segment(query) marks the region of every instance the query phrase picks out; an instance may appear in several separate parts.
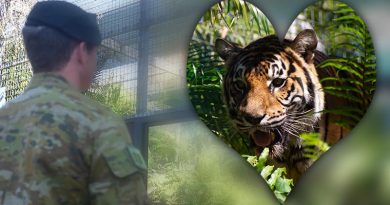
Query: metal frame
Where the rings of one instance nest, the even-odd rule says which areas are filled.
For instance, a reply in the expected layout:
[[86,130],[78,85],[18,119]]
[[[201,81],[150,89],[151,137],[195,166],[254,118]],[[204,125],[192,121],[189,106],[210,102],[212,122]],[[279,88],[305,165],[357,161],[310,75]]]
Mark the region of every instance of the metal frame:
[[[148,88],[149,84],[148,80],[150,68],[154,68],[154,66],[149,63],[150,41],[152,37],[150,35],[150,27],[173,19],[178,17],[178,16],[172,15],[164,16],[164,18],[156,20],[151,18],[147,15],[150,8],[149,7],[153,6],[153,2],[149,1],[141,0],[137,3],[132,3],[135,8],[139,7],[139,21],[134,29],[139,31],[138,54],[136,57],[138,61],[137,73],[136,102],[136,110],[135,115],[125,116],[125,121],[132,138],[134,145],[139,148],[145,159],[147,160],[148,156],[148,146],[149,128],[152,126],[164,125],[174,123],[188,121],[196,119],[196,115],[191,106],[177,108],[165,109],[161,111],[156,111],[148,112]],[[179,16],[186,14],[181,11]],[[124,32],[129,32],[133,30],[129,28],[129,31],[121,31]]]
[[[165,74],[169,73],[166,79],[171,80],[173,75],[185,76],[185,71],[181,71],[177,74],[151,64],[151,56],[150,51],[154,49],[152,44],[155,37],[152,32],[154,26],[188,15],[185,10],[178,10],[174,13],[165,11],[170,9],[161,9],[160,6],[178,5],[176,1],[166,2],[159,2],[144,0],[132,1],[122,0],[124,1],[104,0],[97,2],[90,0],[69,0],[73,3],[90,12],[97,12],[101,17],[101,26],[107,31],[102,36],[112,40],[112,42],[106,42],[103,47],[111,51],[118,53],[131,60],[137,62],[136,73],[137,71],[136,88],[134,87],[136,94],[134,98],[136,103],[135,113],[128,116],[124,116],[128,128],[134,143],[141,151],[146,160],[148,156],[148,131],[151,126],[163,125],[192,120],[197,118],[195,113],[190,105],[177,107],[164,107],[160,109],[159,105],[155,108],[148,108],[149,93],[150,79],[156,79],[157,82],[161,83],[156,75],[161,75],[161,78],[165,78]],[[12,62],[12,65],[19,63],[23,63],[28,65],[27,60],[23,58],[22,61]],[[127,45],[125,41],[129,41],[128,50],[122,50],[122,46]],[[5,78],[0,70],[0,80]],[[115,68],[113,64],[112,67],[108,66],[107,69]],[[149,12],[154,9],[157,13]],[[160,70],[156,73],[153,73],[156,69]],[[121,22],[115,22],[118,20],[124,20]],[[12,66],[7,64],[5,67]]]

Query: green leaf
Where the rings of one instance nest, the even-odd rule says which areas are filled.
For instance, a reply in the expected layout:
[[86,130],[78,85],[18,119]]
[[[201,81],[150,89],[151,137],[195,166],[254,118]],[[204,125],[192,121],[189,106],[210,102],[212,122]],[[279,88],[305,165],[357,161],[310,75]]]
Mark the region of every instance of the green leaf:
[[351,8],[345,8],[343,9],[342,9],[334,11],[334,13],[339,14],[351,13],[355,13],[355,11]]
[[262,28],[264,29],[265,35],[270,35],[271,33],[270,28],[270,24],[268,20],[265,16],[261,16],[260,18],[261,20]]
[[258,163],[256,167],[258,171],[264,168],[265,165],[268,158],[269,152],[269,148],[264,148],[264,149],[258,158]]
[[342,16],[334,19],[335,22],[342,23],[357,23],[361,24],[359,26],[365,27],[366,26],[362,19],[360,17],[356,16],[352,16],[348,15],[349,16]]
[[259,18],[255,17],[258,15],[257,12],[254,7],[251,6],[249,7],[252,14],[254,14],[254,18],[253,18],[257,26],[258,32],[262,31],[261,30],[261,28]]
[[323,88],[325,92],[332,90],[335,91],[342,91],[346,93],[349,92],[354,92],[358,94],[363,95],[363,91],[353,86],[344,85],[342,86],[327,86]]
[[261,172],[261,176],[265,179],[266,179],[271,175],[274,168],[274,166],[270,165],[266,165],[268,166],[265,166],[263,170]]
[[253,167],[257,167],[256,166],[258,163],[257,156],[242,155],[242,157],[246,157],[247,158],[247,162],[249,162]]
[[[304,154],[305,157],[310,158],[316,160],[321,154],[325,152],[329,149],[329,145],[320,139],[319,134],[320,133],[304,133],[299,136],[303,139],[304,151],[305,151]],[[309,147],[313,146],[316,148],[311,148]]]
[[325,77],[320,80],[321,84],[323,82],[331,81],[332,82],[345,82],[353,84],[358,87],[359,86],[363,86],[363,83],[362,82],[352,78],[345,78],[329,77]]
[[365,75],[375,75],[376,77],[376,70],[367,70],[366,72],[365,70]]
[[325,92],[332,95],[345,99],[347,99],[360,104],[361,103],[363,99],[356,97],[352,95],[347,95],[343,92],[336,91],[332,90],[326,90]]
[[367,67],[370,68],[375,68],[376,67],[376,63],[369,63],[364,65]]
[[281,177],[283,175],[281,174],[286,174],[286,168],[277,168],[271,175],[271,176],[267,181],[267,182],[270,186],[272,190],[273,189],[276,183],[277,179]]
[[274,191],[274,193],[276,197],[280,202],[284,202],[285,201],[287,196],[285,195],[287,194],[281,193],[278,191]]
[[363,81],[366,83],[376,83],[376,76],[371,76],[373,77],[368,77]]
[[338,114],[349,113],[362,116],[363,114],[364,116],[364,111],[363,111],[359,108],[350,106],[346,107],[348,106],[340,106],[340,107],[332,109],[327,109],[323,112],[326,113],[331,113]]
[[[339,33],[334,37],[338,38],[336,37],[342,37],[347,38],[349,42],[355,42],[362,46],[366,45],[365,44],[364,39],[362,39],[359,35],[358,31],[354,31],[357,33],[351,33],[347,31],[348,29],[349,28],[343,28],[342,31],[344,31]],[[353,29],[349,29],[349,31],[350,31]]]
[[242,10],[244,20],[245,24],[249,30],[250,27],[250,23],[248,22],[250,22],[248,13],[247,8],[246,2],[244,0],[243,3],[240,5]]
[[293,180],[291,179],[277,178],[275,185],[275,190],[281,193],[289,193],[291,191],[291,187],[293,183]]
[[[346,71],[349,73],[353,74],[355,76],[359,79],[362,79],[363,77],[356,69],[362,70],[359,65],[353,62],[351,62],[347,60],[338,58],[339,59],[329,59],[324,61],[319,65],[317,66],[320,68],[335,68],[339,70]],[[352,66],[354,67],[351,67]]]

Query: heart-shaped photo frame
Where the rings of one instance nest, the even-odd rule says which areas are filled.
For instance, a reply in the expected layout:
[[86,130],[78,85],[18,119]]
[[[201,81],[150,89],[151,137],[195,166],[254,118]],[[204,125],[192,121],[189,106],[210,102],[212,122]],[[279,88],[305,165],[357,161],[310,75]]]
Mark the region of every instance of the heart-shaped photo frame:
[[277,36],[271,23],[261,11],[248,2],[239,0],[225,0],[211,7],[203,16],[197,25],[190,43],[187,64],[187,77],[190,99],[201,120],[208,126],[213,133],[247,160],[267,182],[279,201],[283,202],[295,184],[313,162],[352,130],[364,115],[371,102],[375,90],[376,78],[375,54],[371,38],[366,25],[353,9],[341,2],[322,0],[308,7],[298,15],[282,42]]

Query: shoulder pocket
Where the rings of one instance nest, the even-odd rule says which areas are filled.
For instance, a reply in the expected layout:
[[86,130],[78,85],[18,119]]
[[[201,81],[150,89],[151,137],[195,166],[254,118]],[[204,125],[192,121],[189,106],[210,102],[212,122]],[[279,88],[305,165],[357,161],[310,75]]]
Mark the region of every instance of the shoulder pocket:
[[120,177],[124,177],[132,174],[138,171],[145,170],[146,170],[146,164],[139,150],[132,145],[131,145],[119,150],[115,150],[104,153],[103,155],[108,165],[115,176]]

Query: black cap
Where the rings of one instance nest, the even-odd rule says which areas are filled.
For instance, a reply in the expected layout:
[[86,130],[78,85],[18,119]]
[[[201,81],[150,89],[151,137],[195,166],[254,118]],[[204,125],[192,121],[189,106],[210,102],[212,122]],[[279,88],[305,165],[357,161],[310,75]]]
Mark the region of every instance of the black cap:
[[97,23],[96,14],[89,13],[85,11],[79,7],[73,4],[63,1],[45,1],[43,2],[39,2],[35,4],[27,18],[25,25],[28,26],[46,26],[50,28],[54,29],[64,34],[73,39],[86,42],[95,45],[99,45],[101,42],[101,35]]

